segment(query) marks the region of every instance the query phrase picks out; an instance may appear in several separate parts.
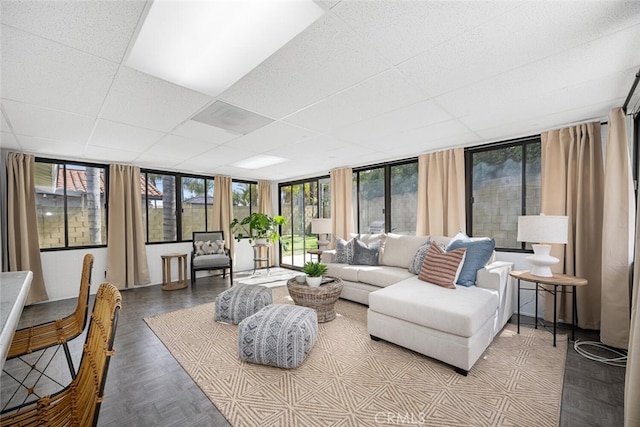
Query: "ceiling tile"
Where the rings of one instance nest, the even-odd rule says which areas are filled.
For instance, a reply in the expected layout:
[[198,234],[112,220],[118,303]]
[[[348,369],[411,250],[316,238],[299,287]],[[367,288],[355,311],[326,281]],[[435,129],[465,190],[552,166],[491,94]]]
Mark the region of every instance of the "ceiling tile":
[[353,33],[340,21],[331,16],[326,16],[321,18],[221,95],[220,99],[249,110],[277,119],[298,110],[381,72],[389,67],[388,63],[373,50],[364,46],[353,37]]
[[137,151],[130,151],[120,148],[114,148],[95,146],[89,145],[85,150],[85,157],[87,161],[100,162],[105,162],[105,159],[109,159],[108,163],[116,162],[121,163],[131,163],[141,154]]
[[325,132],[375,116],[385,112],[392,111],[404,106],[412,104],[424,99],[424,95],[412,85],[407,82],[405,78],[396,71],[387,71],[364,82],[321,101],[286,118],[285,121],[319,131]]
[[226,143],[225,145],[236,149],[247,150],[254,152],[261,153],[291,144],[317,135],[317,133],[309,130],[300,128],[283,122],[275,122],[250,134]]
[[172,134],[185,137],[187,138],[219,145],[229,141],[240,137],[241,136],[216,127],[211,126],[192,120],[187,120],[172,131]]
[[6,132],[10,132],[10,128],[9,124],[6,120],[4,114],[3,115],[1,111],[0,114],[0,121],[1,119],[0,126],[0,130]]
[[106,120],[100,119],[97,124],[88,146],[115,149],[120,149],[132,152],[141,153],[157,142],[165,135],[164,133],[114,122]]
[[145,5],[145,1],[60,1],[3,1],[1,8],[1,22],[37,35],[118,63],[122,60],[130,39],[135,30]]
[[194,158],[199,158],[204,157],[206,161],[210,161],[208,153],[210,149],[217,146],[210,142],[205,142],[186,138],[170,134],[164,137],[141,154],[136,161],[148,163],[157,160],[162,160],[163,164],[167,164],[176,165],[187,160]]
[[0,148],[5,149],[14,149],[22,151],[24,149],[20,145],[18,141],[13,134],[8,132],[2,131],[0,134]]
[[365,144],[370,140],[429,125],[435,123],[450,120],[452,117],[431,101],[422,102],[371,118],[350,126],[345,127],[330,133],[340,139],[354,143]]
[[56,153],[54,157],[64,159],[75,160],[73,159],[82,160],[84,157],[85,144],[83,144],[64,142],[48,139],[21,135],[17,135],[21,146],[28,152],[36,154],[41,154],[46,156],[52,153]]
[[183,170],[210,170],[213,168],[220,166],[227,166],[239,160],[252,156],[257,153],[248,152],[245,150],[239,150],[235,148],[223,146],[220,146],[201,153],[200,155],[192,157],[179,164],[179,168],[187,168]]
[[384,1],[356,2],[343,1],[332,10],[351,27],[360,37],[386,57],[396,64],[423,52],[431,46],[435,46],[469,30],[496,16],[516,7],[516,2],[446,1]]
[[117,64],[6,26],[2,24],[2,53],[1,57],[2,71],[1,81],[2,89],[2,98],[95,117],[100,109],[117,70]]
[[95,120],[94,118],[66,112],[7,100],[3,100],[2,102],[8,117],[12,124],[15,133],[19,134],[58,140],[64,142],[85,144],[93,128]]
[[199,111],[213,99],[209,96],[178,86],[123,66],[119,72],[113,87],[107,98],[102,114],[102,118],[165,132],[169,132]]

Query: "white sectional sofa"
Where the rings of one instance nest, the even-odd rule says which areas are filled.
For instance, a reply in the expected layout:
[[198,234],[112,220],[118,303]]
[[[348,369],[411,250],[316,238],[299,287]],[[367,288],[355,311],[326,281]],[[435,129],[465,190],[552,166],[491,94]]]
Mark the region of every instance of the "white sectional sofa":
[[368,329],[372,339],[381,339],[399,345],[454,366],[457,372],[466,375],[494,338],[502,329],[513,313],[512,299],[513,289],[509,274],[513,264],[504,262],[490,262],[477,272],[477,280],[475,286],[460,286],[450,289],[420,280],[417,275],[409,271],[409,265],[418,261],[415,257],[417,250],[430,240],[444,248],[452,239],[447,237],[388,235],[361,235],[361,241],[369,243],[382,239],[377,265],[360,265],[335,262],[335,250],[322,253],[322,260],[328,267],[328,275],[341,278],[344,284],[341,298],[368,305]]

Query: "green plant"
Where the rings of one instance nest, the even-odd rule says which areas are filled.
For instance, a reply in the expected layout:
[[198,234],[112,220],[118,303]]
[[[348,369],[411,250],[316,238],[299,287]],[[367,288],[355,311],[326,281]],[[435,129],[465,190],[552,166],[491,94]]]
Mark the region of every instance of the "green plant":
[[231,232],[233,233],[237,241],[239,241],[244,238],[249,238],[251,243],[256,239],[266,239],[271,242],[278,242],[280,238],[279,227],[287,224],[286,218],[282,216],[278,216],[272,217],[263,213],[252,213],[252,214],[239,220],[237,218],[232,221],[230,225]]
[[302,270],[307,276],[312,277],[319,277],[324,275],[327,271],[327,265],[317,262],[307,262],[304,266]]

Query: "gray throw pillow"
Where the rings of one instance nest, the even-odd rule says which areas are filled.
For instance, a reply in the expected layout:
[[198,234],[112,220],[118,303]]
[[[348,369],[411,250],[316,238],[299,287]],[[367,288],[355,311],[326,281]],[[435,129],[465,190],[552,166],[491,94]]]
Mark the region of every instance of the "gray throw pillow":
[[353,258],[350,264],[361,265],[378,265],[378,257],[380,246],[380,241],[375,242],[369,245],[360,240],[355,239],[353,247]]
[[334,260],[335,263],[350,264],[352,263],[353,253],[353,245],[355,238],[348,241],[337,237],[336,242],[336,252]]
[[418,248],[411,263],[410,264],[408,270],[410,273],[418,275],[419,274],[425,258],[430,247],[433,242],[429,241]]

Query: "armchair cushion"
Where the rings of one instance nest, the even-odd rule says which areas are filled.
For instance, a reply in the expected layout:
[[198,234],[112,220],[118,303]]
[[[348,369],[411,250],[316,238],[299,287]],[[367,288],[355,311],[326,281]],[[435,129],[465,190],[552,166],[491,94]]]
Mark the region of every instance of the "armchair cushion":
[[228,266],[230,262],[230,258],[225,254],[213,254],[209,255],[202,255],[194,257],[193,262],[193,266],[197,268],[212,267],[219,267]]

